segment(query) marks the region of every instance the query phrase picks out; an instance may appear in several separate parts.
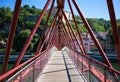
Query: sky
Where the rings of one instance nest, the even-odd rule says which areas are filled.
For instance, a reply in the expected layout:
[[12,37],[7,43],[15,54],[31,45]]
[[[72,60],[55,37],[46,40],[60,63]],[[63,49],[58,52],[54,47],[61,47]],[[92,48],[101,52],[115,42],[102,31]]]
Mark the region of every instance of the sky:
[[[107,5],[106,0],[76,0],[76,1],[85,17],[88,18],[103,18],[107,20],[109,20],[109,15]],[[26,4],[30,5],[31,6],[33,5],[37,7],[35,8],[40,8],[41,10],[44,6],[47,0],[22,0],[22,2],[21,6],[25,5]],[[15,1],[17,0],[0,0],[0,7],[11,7],[9,8],[14,9]],[[120,0],[113,0],[114,5],[115,13],[117,19],[120,19]],[[66,1],[68,0],[65,0],[65,5],[64,10],[66,11],[70,11],[69,8],[68,3]],[[74,12],[77,16],[78,14],[76,10],[72,4]],[[56,2],[55,5],[56,7]]]

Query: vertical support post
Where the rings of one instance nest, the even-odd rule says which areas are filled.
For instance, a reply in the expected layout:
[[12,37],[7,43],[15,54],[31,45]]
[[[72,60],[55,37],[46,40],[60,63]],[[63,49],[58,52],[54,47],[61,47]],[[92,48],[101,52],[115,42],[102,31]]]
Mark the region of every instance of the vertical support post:
[[10,30],[8,38],[8,41],[6,46],[6,50],[4,58],[3,66],[2,73],[3,74],[6,72],[9,58],[10,52],[10,51],[12,47],[13,42],[15,33],[17,23],[20,10],[20,8],[22,0],[16,0],[14,11],[13,18],[10,26]]
[[91,63],[90,59],[88,59],[89,69],[89,82],[92,82],[91,73]]
[[16,62],[14,66],[15,67],[19,65],[28,47],[35,33],[39,26],[39,24],[40,24],[43,17],[51,1],[52,0],[48,0],[45,5],[36,23],[32,31],[25,44]]
[[111,21],[111,24],[113,32],[115,45],[116,50],[119,62],[119,66],[120,64],[120,38],[118,28],[116,21],[115,12],[114,13],[114,8],[112,0],[107,0],[107,3],[110,17]]
[[75,0],[72,0],[73,3],[79,14],[85,25],[85,26],[90,34],[93,40],[101,54],[105,62],[108,66],[112,67],[112,66],[105,53],[102,48],[102,47],[96,37],[90,26],[85,18],[82,13]]

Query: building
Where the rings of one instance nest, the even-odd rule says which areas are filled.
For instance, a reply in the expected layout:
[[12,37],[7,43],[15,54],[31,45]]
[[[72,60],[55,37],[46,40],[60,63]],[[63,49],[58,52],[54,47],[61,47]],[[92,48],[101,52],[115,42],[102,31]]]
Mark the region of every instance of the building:
[[115,50],[114,40],[110,38],[109,34],[105,35],[107,36],[106,41],[106,52],[116,51]]
[[88,33],[82,33],[82,38],[86,52],[90,51],[90,37]]
[[[71,20],[69,21],[73,20],[72,15],[70,12],[66,11],[64,11],[65,14],[68,20]],[[52,11],[51,12],[51,16],[54,17],[58,9],[56,8],[58,7],[53,7]],[[65,19],[63,17],[63,22],[65,22]],[[48,10],[47,10],[48,12],[50,11]]]
[[[71,21],[73,20],[72,15],[70,12],[66,11],[64,11],[65,14],[68,20]],[[63,22],[65,22],[65,19],[63,17]]]
[[[90,51],[90,39],[88,33],[83,33],[82,36],[83,44],[85,48],[86,52]],[[81,42],[79,38],[79,36],[77,36],[77,39],[80,45],[82,44],[79,42]],[[76,41],[75,43],[77,45],[78,45]],[[79,46],[76,47],[79,49]],[[74,41],[75,41],[75,40],[74,39]]]

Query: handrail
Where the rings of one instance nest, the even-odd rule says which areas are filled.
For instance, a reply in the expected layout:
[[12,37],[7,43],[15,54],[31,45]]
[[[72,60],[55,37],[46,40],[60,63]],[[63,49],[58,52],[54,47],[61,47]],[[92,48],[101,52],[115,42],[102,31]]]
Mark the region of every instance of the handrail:
[[[120,72],[117,70],[113,68],[112,68],[105,64],[95,59],[88,56],[81,55],[81,56],[85,56],[84,57],[89,59],[90,60],[103,66],[107,68],[116,73],[120,75]],[[81,54],[83,53],[77,52],[75,53]]]
[[[84,57],[89,59],[90,60],[99,64],[105,67],[110,69],[112,71],[120,75],[120,72],[117,70],[113,68],[112,68],[105,64],[95,59],[88,56],[82,55],[82,53],[80,52],[73,51],[81,55],[81,56],[85,56]],[[71,48],[71,50],[72,50],[72,49]]]
[[87,58],[94,62],[95,62],[107,68],[117,74],[120,75],[120,72],[117,70],[113,68],[112,68],[105,64],[93,58],[91,58],[88,56]]
[[[103,63],[93,58],[91,58],[88,56],[82,55],[82,53],[80,52],[74,51],[68,48],[65,50],[68,51],[70,56],[71,57],[78,68],[79,71],[83,70],[82,71],[82,73],[89,72],[87,73],[91,72],[96,78],[97,79],[103,82],[104,81],[108,81],[113,82],[111,81],[119,82],[120,76],[120,72],[115,69],[110,67]],[[118,77],[115,77],[113,74],[113,73],[118,75]],[[79,68],[78,66],[80,65],[78,64],[82,65],[80,69]],[[84,66],[85,66],[87,70],[84,71]],[[96,69],[96,67],[99,67],[101,69]],[[88,79],[90,80],[91,76],[90,78],[90,75]],[[109,75],[112,77],[107,76]],[[97,65],[99,66],[96,66]]]
[[12,69],[6,73],[0,76],[0,81],[4,79],[5,78],[6,78],[17,71],[19,69],[26,65],[35,59],[41,56],[42,56],[42,54],[46,52],[53,47],[53,46],[49,48],[48,48],[42,52],[40,53],[39,53],[33,57],[23,63]]

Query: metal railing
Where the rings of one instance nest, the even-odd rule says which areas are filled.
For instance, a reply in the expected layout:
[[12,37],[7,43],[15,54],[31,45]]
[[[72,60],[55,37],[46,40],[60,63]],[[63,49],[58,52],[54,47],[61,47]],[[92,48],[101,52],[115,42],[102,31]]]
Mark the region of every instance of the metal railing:
[[[112,68],[111,68],[103,63],[99,62],[99,61],[89,57],[81,54],[80,52],[76,52],[66,47],[66,51],[72,59],[77,67],[77,68],[81,73],[82,71],[83,76],[84,75],[88,82],[120,82],[120,72]],[[116,76],[114,75],[115,73],[116,75]]]
[[7,80],[6,82],[35,82],[36,80],[39,76],[42,71],[49,60],[51,56],[52,51],[53,53],[54,48],[54,47],[46,51],[42,54],[40,55],[42,56],[40,56],[36,59],[27,65],[20,69],[20,71],[19,71]]

